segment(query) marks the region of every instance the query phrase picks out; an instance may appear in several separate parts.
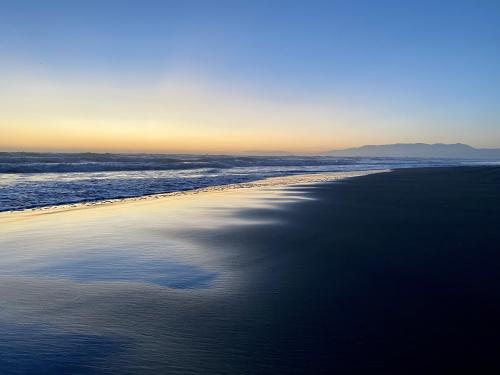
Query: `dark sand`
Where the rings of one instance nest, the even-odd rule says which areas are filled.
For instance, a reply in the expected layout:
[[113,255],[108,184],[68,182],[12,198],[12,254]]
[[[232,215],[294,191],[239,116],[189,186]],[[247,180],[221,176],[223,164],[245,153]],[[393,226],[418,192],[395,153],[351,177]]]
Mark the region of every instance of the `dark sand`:
[[[474,373],[496,373],[500,366],[500,167],[452,168],[399,170],[395,172],[356,178],[345,182],[300,188],[318,200],[292,205],[282,211],[243,211],[244,215],[284,218],[288,224],[278,227],[264,227],[219,233],[212,239],[222,243],[233,242],[248,249],[261,272],[255,274],[260,284],[244,303],[251,308],[241,313],[239,334],[233,338],[223,337],[226,349],[241,351],[247,360],[250,352],[253,363],[234,363],[235,368],[242,368],[244,373],[262,373],[266,364],[270,373],[324,373],[403,374],[454,373],[464,369]],[[231,355],[227,364],[231,368]]]
[[[12,240],[0,238],[5,254],[15,254],[24,246],[16,267],[25,266],[39,246],[47,251],[37,261],[65,258],[55,250],[78,246],[78,254],[93,261],[66,268],[47,268],[53,272],[77,272],[77,277],[88,278],[102,266],[113,277],[114,257],[107,263],[97,256],[105,250],[112,256],[122,251],[150,251],[153,260],[167,250],[181,255],[192,250],[192,264],[205,257],[207,262],[197,265],[217,275],[213,286],[182,289],[182,285],[151,286],[143,275],[133,273],[141,264],[132,252],[120,260],[134,282],[111,283],[61,279],[6,277],[2,278],[0,315],[9,323],[0,323],[0,369],[2,373],[256,374],[439,374],[449,373],[494,374],[500,370],[500,167],[465,167],[457,168],[411,169],[360,177],[340,182],[288,188],[290,193],[315,199],[242,210],[229,217],[259,219],[253,224],[211,228],[176,229],[175,236],[195,242],[199,247],[168,248],[173,233],[157,224],[162,212],[174,209],[166,203],[150,203],[130,219],[132,208],[106,208],[56,214],[38,218],[31,231],[21,232]],[[45,238],[49,220],[62,221],[55,229],[63,239]],[[75,221],[77,235],[73,235],[70,219]],[[96,226],[104,228],[96,235]]]

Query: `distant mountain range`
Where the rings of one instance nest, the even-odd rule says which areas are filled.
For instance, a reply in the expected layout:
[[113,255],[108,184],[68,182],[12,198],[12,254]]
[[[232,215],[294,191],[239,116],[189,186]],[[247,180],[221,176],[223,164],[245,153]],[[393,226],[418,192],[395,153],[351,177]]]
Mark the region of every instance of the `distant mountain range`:
[[481,149],[472,147],[468,145],[459,143],[453,144],[443,144],[439,143],[435,144],[415,143],[396,143],[398,144],[378,145],[367,145],[355,148],[350,148],[325,152],[324,155],[348,157],[353,157],[357,156],[364,157],[416,157],[439,158],[455,158],[478,159],[500,159],[500,148],[496,149]]

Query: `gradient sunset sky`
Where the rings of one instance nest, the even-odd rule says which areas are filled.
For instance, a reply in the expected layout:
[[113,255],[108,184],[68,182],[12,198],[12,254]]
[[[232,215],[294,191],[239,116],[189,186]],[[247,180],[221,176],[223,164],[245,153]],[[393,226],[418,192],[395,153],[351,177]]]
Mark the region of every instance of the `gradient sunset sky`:
[[500,1],[359,1],[355,0],[337,1],[188,1],[17,1],[0,2],[0,151],[22,151],[227,152],[282,150],[296,152],[315,152],[358,145],[403,142],[462,142],[481,147],[500,147]]

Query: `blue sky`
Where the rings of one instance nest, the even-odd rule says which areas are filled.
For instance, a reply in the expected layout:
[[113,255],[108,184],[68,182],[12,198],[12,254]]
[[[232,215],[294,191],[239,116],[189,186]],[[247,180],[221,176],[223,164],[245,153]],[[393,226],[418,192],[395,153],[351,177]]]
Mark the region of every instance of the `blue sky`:
[[[359,144],[404,141],[447,142],[461,141],[479,146],[500,146],[500,33],[500,1],[274,1],[19,1],[3,2],[0,7],[0,76],[9,80],[9,87],[23,87],[24,93],[33,95],[41,81],[78,102],[88,101],[79,88],[83,83],[94,82],[96,93],[111,87],[115,90],[102,98],[102,104],[128,103],[131,97],[123,97],[119,87],[140,88],[139,93],[173,78],[177,92],[185,81],[187,87],[202,86],[205,96],[222,96],[220,112],[238,105],[229,99],[234,96],[244,102],[247,112],[231,116],[232,125],[214,126],[221,138],[230,127],[231,137],[246,136],[252,132],[266,132],[257,125],[238,120],[239,116],[247,116],[248,108],[255,107],[257,123],[275,106],[278,112],[305,102],[303,121],[292,124],[277,123],[277,134],[287,131],[301,138],[305,128],[312,125],[321,140],[307,139],[309,149],[327,147],[324,137],[330,137],[332,148]],[[33,113],[44,108],[43,125],[25,117],[18,120],[14,111],[0,121],[0,127],[16,122],[30,134],[31,130],[57,123],[62,132],[83,131],[89,128],[81,120],[82,108],[60,118],[44,107],[34,98],[27,110]],[[211,132],[215,117],[203,125],[203,106],[197,106],[202,99],[198,95],[192,107],[200,116],[193,120],[176,112],[175,117],[194,132]],[[180,130],[163,115],[157,115],[152,131],[160,131],[164,122],[164,134],[178,134]],[[265,148],[296,148],[300,141],[290,138],[288,143],[266,144]],[[120,133],[120,118],[108,117],[109,125],[104,121],[100,125]],[[140,107],[133,116],[136,122],[122,125],[129,131],[140,128]],[[319,119],[313,112],[320,106],[319,113],[331,111]],[[85,108],[97,119],[96,109],[93,105]],[[4,104],[23,109],[20,103],[9,103],[9,98]],[[0,89],[0,98],[10,97],[8,91]],[[259,148],[259,139],[255,137],[251,149]],[[13,140],[3,147],[16,148]],[[149,107],[149,115],[161,111]],[[185,139],[180,137],[178,150]],[[265,128],[274,127],[271,121]]]

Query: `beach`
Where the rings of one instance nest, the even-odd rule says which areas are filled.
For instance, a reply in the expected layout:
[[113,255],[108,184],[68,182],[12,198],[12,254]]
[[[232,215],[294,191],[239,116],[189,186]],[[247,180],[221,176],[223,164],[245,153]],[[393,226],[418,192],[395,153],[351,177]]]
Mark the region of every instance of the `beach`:
[[478,373],[497,368],[500,298],[500,166],[401,169],[339,180],[263,185],[93,206],[0,215],[0,300],[1,374],[51,373],[154,374],[339,374],[362,373],[378,374],[443,373],[467,370]]

